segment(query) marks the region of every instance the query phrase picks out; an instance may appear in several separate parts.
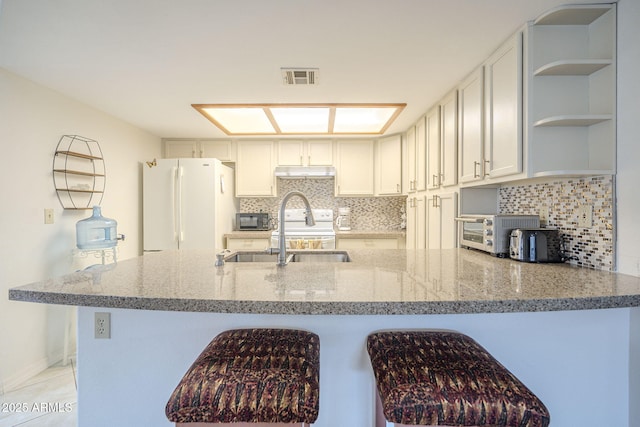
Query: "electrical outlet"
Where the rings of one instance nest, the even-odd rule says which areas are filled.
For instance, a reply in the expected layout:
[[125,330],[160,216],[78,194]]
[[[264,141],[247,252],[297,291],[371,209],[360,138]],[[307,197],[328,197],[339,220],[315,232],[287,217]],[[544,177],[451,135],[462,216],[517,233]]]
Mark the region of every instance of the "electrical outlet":
[[541,224],[546,224],[548,221],[549,214],[549,210],[548,206],[544,205],[543,205],[539,207],[539,213],[538,211],[539,219]]
[[592,227],[593,223],[593,209],[591,205],[580,205],[577,210],[578,220],[578,227]]
[[50,208],[45,208],[44,211],[44,223],[47,224],[53,224],[54,222],[54,210]]
[[96,312],[94,320],[94,337],[98,339],[110,339],[110,312]]

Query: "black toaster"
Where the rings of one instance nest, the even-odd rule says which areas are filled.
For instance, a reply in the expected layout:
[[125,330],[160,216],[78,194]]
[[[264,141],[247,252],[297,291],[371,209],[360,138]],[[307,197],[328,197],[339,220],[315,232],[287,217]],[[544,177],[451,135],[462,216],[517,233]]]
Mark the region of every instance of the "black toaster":
[[518,261],[543,263],[560,262],[566,261],[562,236],[557,229],[536,228],[528,229],[522,229],[518,228],[511,231],[510,238],[510,246],[509,253],[511,258]]

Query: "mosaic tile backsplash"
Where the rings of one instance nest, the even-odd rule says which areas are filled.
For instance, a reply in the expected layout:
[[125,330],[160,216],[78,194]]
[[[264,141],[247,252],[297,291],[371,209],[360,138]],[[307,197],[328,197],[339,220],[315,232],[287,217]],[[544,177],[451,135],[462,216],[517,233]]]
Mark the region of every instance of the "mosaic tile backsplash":
[[[308,199],[313,209],[334,209],[334,218],[337,217],[339,207],[349,207],[351,211],[351,229],[362,231],[369,231],[373,230],[384,231],[400,230],[401,218],[401,210],[405,204],[406,197],[339,197],[334,197],[334,178],[312,179],[277,179],[279,197],[271,198],[240,198],[240,212],[269,212],[273,218],[277,218],[278,209],[283,196],[291,191],[301,191]],[[287,203],[287,208],[303,208],[304,204],[300,198],[294,197]]]
[[[608,271],[613,271],[614,223],[613,203],[614,183],[612,175],[581,178],[551,179],[547,181],[519,185],[505,186],[499,189],[499,214],[538,214],[541,206],[547,206],[549,214],[547,227],[561,230],[570,264]],[[359,197],[347,198],[334,196],[334,179],[278,179],[278,193],[281,197],[271,198],[240,198],[240,210],[244,212],[269,212],[273,218],[277,218],[277,213],[282,196],[291,191],[300,191],[307,196],[313,208],[332,208],[336,217],[339,207],[351,207],[351,229],[365,231],[372,230],[383,231],[400,230],[401,212],[404,207],[406,197]],[[577,209],[581,205],[591,205],[593,209],[593,226],[589,228],[578,227]],[[299,198],[292,198],[286,207],[299,208],[305,207]]]
[[[613,272],[614,222],[614,208],[613,204],[614,180],[613,176],[599,176],[597,177],[557,179],[546,182],[504,187],[499,190],[499,212],[503,214],[538,214],[541,206],[547,206],[549,214],[547,227],[560,229],[564,238],[565,247],[571,264]],[[577,208],[581,205],[589,205],[593,207],[593,226],[588,228],[578,226]]]

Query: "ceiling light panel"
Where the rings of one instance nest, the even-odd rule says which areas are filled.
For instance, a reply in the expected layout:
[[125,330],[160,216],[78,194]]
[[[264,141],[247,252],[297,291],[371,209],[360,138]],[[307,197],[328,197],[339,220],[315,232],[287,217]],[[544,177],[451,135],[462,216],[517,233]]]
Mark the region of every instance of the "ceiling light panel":
[[192,106],[228,135],[332,135],[345,134],[382,135],[404,108],[407,104],[192,104]]
[[253,107],[226,107],[224,108],[203,108],[202,112],[206,114],[215,124],[228,134],[275,134],[276,130],[265,112],[263,108]]
[[377,133],[381,131],[393,116],[398,108],[394,107],[357,107],[359,108],[349,107],[345,108],[337,107],[335,113],[334,126],[333,131],[336,133]]
[[303,108],[283,107],[272,107],[270,110],[282,133],[288,133],[292,134],[303,133],[326,133],[330,130],[328,125],[329,121],[330,107]]

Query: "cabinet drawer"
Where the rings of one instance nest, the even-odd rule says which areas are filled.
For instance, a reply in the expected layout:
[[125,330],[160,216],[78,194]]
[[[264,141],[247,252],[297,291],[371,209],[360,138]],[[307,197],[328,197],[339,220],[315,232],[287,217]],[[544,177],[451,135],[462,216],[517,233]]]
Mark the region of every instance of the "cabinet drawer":
[[264,250],[270,246],[270,239],[266,238],[265,239],[233,238],[227,238],[226,244],[228,249],[257,250]]
[[340,238],[337,242],[338,249],[399,249],[399,243],[397,238]]

